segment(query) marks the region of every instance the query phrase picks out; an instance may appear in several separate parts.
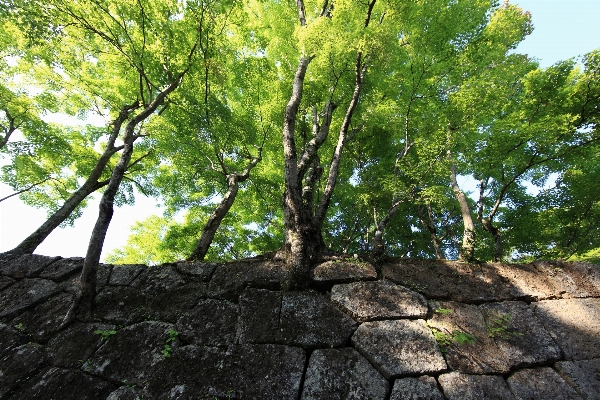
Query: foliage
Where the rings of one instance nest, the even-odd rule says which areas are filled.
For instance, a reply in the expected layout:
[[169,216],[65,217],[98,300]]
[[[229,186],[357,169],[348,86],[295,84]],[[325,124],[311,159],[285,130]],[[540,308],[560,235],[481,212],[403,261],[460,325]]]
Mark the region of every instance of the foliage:
[[512,331],[508,329],[512,321],[512,316],[508,314],[498,314],[490,319],[490,323],[487,324],[488,336],[491,338],[496,338],[496,337],[507,340],[512,337],[519,336],[523,336],[524,334],[517,331]]

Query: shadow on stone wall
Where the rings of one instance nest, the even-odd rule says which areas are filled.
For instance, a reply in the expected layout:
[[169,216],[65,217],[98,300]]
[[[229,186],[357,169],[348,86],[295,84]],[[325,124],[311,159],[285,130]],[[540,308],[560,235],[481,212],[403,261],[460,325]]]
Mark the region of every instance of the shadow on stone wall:
[[301,292],[281,292],[279,283],[284,273],[282,264],[258,259],[229,263],[176,263],[150,267],[135,265],[100,267],[93,323],[76,322],[61,332],[56,331],[70,304],[84,259],[34,255],[0,259],[0,399],[132,399],[139,398],[162,399],[233,398],[256,399],[407,399],[600,399],[600,266],[586,263],[537,262],[532,264],[465,264],[447,261],[398,260],[382,265],[379,279],[371,263],[348,260],[331,260],[314,268],[312,289]]

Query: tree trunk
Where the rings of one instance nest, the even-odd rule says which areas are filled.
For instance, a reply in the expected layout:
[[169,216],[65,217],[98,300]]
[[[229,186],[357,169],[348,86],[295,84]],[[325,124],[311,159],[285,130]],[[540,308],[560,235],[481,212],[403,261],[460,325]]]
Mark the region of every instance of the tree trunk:
[[209,218],[203,229],[201,236],[194,250],[188,258],[187,261],[202,261],[205,257],[217,231],[221,222],[232,206],[238,193],[239,186],[237,174],[231,174],[227,176],[228,184],[228,190],[220,203],[216,208]]
[[[426,204],[425,206],[417,206],[417,209],[420,221],[427,231],[429,232],[432,243],[436,257],[436,259],[440,260],[445,259],[444,255],[440,247],[439,242],[437,235],[437,230],[433,221],[432,212],[430,204]],[[426,216],[424,209],[427,211]]]
[[[464,228],[463,239],[461,248],[459,251],[459,261],[470,262],[475,261],[475,229],[471,212],[466,196],[459,186],[458,187],[456,168],[454,164],[451,164],[451,187],[455,194],[460,207]],[[450,153],[448,150],[448,156],[450,159]]]
[[501,262],[503,255],[503,242],[501,230],[497,227],[493,226],[492,222],[490,220],[482,218],[480,222],[482,223],[484,229],[492,235],[494,242],[494,251],[493,258],[495,262]]
[[112,155],[121,150],[124,146],[114,147],[114,144],[120,132],[122,125],[132,111],[138,107],[137,103],[133,105],[122,107],[120,114],[113,122],[110,136],[106,148],[96,164],[90,175],[82,186],[69,197],[62,207],[49,217],[40,227],[13,249],[8,252],[12,254],[32,254],[51,232],[63,223],[80,204],[86,198],[92,193],[108,184],[110,180],[100,181],[99,180]]

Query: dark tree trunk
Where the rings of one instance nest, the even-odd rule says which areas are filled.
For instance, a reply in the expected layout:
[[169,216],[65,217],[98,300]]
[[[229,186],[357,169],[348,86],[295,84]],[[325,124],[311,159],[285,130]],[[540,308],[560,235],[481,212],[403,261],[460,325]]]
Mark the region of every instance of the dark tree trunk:
[[435,224],[433,220],[432,211],[430,204],[423,205],[417,206],[417,209],[420,221],[427,231],[429,232],[432,243],[436,257],[436,259],[441,260],[445,258],[443,253],[440,247],[436,229]]
[[120,132],[122,125],[127,119],[132,111],[138,107],[137,103],[134,105],[126,106],[122,108],[118,117],[113,122],[110,136],[106,148],[96,164],[90,175],[82,186],[70,196],[60,209],[53,214],[35,231],[24,240],[16,247],[8,252],[12,254],[32,254],[35,250],[46,238],[49,234],[68,218],[71,214],[81,203],[86,198],[92,193],[108,184],[110,180],[100,181],[99,180],[112,155],[121,150],[124,146],[114,147],[114,144]]
[[492,236],[494,241],[494,249],[493,258],[495,262],[501,262],[503,255],[503,242],[501,230],[497,227],[495,227],[491,221],[487,219],[481,219],[482,225],[485,231],[489,232]]
[[[462,245],[459,251],[459,261],[470,262],[475,261],[475,229],[471,212],[466,196],[459,186],[458,187],[456,168],[454,164],[451,164],[451,187],[454,192],[460,207],[464,228]],[[450,152],[448,152],[448,157],[450,158]]]

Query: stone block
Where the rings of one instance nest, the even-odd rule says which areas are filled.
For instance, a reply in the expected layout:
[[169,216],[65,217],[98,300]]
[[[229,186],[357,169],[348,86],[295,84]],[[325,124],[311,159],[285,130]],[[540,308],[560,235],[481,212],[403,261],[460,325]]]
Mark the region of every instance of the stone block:
[[180,286],[184,285],[186,281],[180,273],[171,265],[161,265],[157,266],[152,266],[144,268],[138,276],[133,281],[130,285],[151,296],[156,296],[171,291]]
[[[434,311],[433,318],[427,321],[430,328],[435,332],[440,342],[446,342],[441,346],[446,353],[446,360],[450,369],[473,374],[506,373],[510,371],[510,361],[505,353],[499,348],[494,339],[490,338],[484,317],[479,306],[453,302],[431,302],[431,307]],[[456,340],[457,334],[468,334],[473,336],[475,340],[470,343]]]
[[495,263],[491,265],[498,275],[504,279],[507,285],[511,298],[515,300],[534,301],[549,299],[560,298],[561,292],[545,274],[540,274],[538,269],[532,264],[509,264]]
[[361,322],[386,319],[411,318],[425,318],[428,310],[427,302],[422,295],[386,280],[372,282],[360,282],[336,285],[331,290],[331,300],[337,304],[357,321]]
[[368,361],[355,350],[351,348],[343,348],[341,349],[320,349],[313,352],[310,358],[305,378],[303,391],[301,399],[305,400],[336,399],[363,399],[367,400],[384,399],[389,391],[389,383]]
[[259,288],[273,290],[278,290],[282,287],[280,283],[285,275],[285,266],[280,263],[269,261],[262,261],[252,260],[252,261],[229,263],[217,265],[209,284],[209,297],[228,300],[232,301],[236,301],[241,292],[247,287]]
[[1,292],[0,293],[0,318],[11,318],[28,309],[32,308],[36,305],[45,301],[49,298],[57,294],[60,290],[59,286],[54,282],[42,279],[35,278],[33,279],[24,279],[14,284]]
[[6,275],[16,279],[29,278],[34,278],[38,277],[45,267],[62,258],[60,257],[51,257],[34,254],[27,254],[9,258],[0,261],[0,275]]
[[237,399],[291,399],[298,398],[306,357],[305,352],[299,348],[278,345],[267,344],[263,345],[232,345],[226,350],[212,347],[186,346],[175,349],[170,358],[164,359],[155,366],[153,376],[143,390],[149,398],[156,399],[188,398],[193,399],[208,398]]
[[144,265],[134,264],[129,265],[114,265],[111,272],[108,282],[108,285],[115,286],[127,286],[131,284],[138,275],[142,273],[142,271],[148,268],[148,267]]
[[43,270],[40,275],[40,278],[50,279],[56,282],[60,282],[65,280],[77,273],[80,273],[84,262],[84,258],[77,257],[75,258],[71,258],[61,259],[52,263]]
[[553,399],[576,400],[584,400],[571,386],[552,369],[547,367],[533,369],[524,369],[516,372],[507,379],[508,386],[517,399],[528,400],[542,400]]
[[167,344],[172,349],[177,347],[179,340],[169,341],[171,337],[170,331],[175,331],[175,325],[161,322],[146,321],[118,330],[115,334],[108,337],[104,344],[99,348],[82,368],[83,370],[112,382],[118,382],[122,384],[133,384],[142,386],[152,373],[153,367],[170,354],[163,353]]
[[549,280],[557,289],[561,297],[566,298],[572,298],[591,297],[595,292],[598,296],[598,288],[588,282],[584,274],[583,277],[580,270],[571,263],[565,263],[558,261],[549,261],[541,260],[533,263],[534,267],[539,271],[539,275]]
[[63,320],[71,306],[74,296],[63,292],[34,307],[34,308],[26,311],[13,319],[12,324],[20,327],[20,330],[27,333],[31,339],[40,342],[45,342],[58,330]]
[[[15,348],[8,352],[4,357],[0,359],[0,398],[5,399],[8,394],[26,381],[34,376],[37,371],[41,368],[45,360],[45,352],[40,344],[30,343]],[[13,397],[17,399],[21,397]]]
[[454,371],[450,373],[439,375],[438,381],[442,387],[444,394],[448,400],[517,400],[510,391],[505,381],[501,376],[493,375],[469,375]]
[[570,361],[559,362],[554,365],[560,375],[583,396],[586,400],[600,400],[600,359],[592,359],[594,360]]
[[174,264],[176,269],[182,274],[194,277],[200,278],[202,281],[207,282],[209,281],[216,268],[218,264],[214,263],[198,262],[178,262]]
[[391,321],[382,321],[366,322],[360,325],[352,337],[352,343],[387,379],[407,376],[438,373],[446,370],[447,366],[431,331],[425,324],[425,320],[395,320]]
[[78,370],[55,368],[48,368],[43,371],[37,376],[29,381],[14,394],[13,398],[23,400],[55,399],[68,400],[93,399],[105,399],[110,393],[116,389],[114,385],[97,377],[90,376]]
[[377,273],[373,265],[367,262],[356,260],[336,260],[325,262],[317,265],[311,272],[311,277],[314,283],[318,285],[328,285],[368,280],[373,280],[377,278]]
[[0,359],[9,352],[16,347],[27,342],[25,335],[17,329],[18,325],[12,327],[4,323],[0,323]]
[[492,336],[496,344],[505,355],[511,369],[548,364],[561,359],[561,351],[526,303],[509,301],[500,303],[490,303],[479,306],[484,315],[488,336]]
[[48,342],[47,347],[49,358],[52,365],[57,367],[72,368],[80,368],[105,341],[102,334],[95,332],[99,331],[108,332],[117,328],[113,325],[98,323],[86,323],[76,322],[57,334]]
[[3,290],[16,282],[14,279],[7,276],[0,276],[0,291]]
[[437,381],[432,377],[425,375],[418,378],[410,377],[395,380],[390,400],[446,400],[438,388]]
[[179,337],[185,342],[201,346],[227,346],[236,343],[236,330],[239,312],[239,306],[226,300],[222,300],[207,299],[199,302],[195,307],[184,314],[177,321],[176,328],[179,333]]
[[579,360],[600,358],[600,298],[573,298],[571,299],[549,300],[533,303],[531,308],[563,352],[567,360]]

